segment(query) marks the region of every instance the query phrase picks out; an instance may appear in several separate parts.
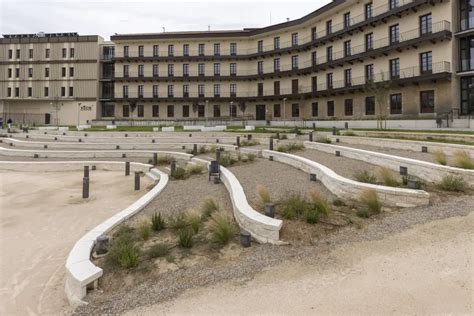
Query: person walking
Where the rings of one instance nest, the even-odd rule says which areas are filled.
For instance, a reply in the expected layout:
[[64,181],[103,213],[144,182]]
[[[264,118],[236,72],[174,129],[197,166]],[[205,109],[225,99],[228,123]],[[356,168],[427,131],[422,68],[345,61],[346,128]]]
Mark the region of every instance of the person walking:
[[10,117],[7,121],[8,129],[10,130],[12,127],[12,120]]

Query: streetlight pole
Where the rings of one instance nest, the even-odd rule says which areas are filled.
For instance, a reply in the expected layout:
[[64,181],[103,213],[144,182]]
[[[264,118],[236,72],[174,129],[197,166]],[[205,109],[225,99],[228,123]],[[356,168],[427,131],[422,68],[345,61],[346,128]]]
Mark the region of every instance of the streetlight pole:
[[284,122],[284,126],[286,126],[286,104],[287,98],[284,98],[283,101],[283,106]]
[[79,102],[78,105],[78,113],[77,117],[78,117],[77,125],[77,129],[79,130],[80,122],[80,112],[81,104],[83,103]]

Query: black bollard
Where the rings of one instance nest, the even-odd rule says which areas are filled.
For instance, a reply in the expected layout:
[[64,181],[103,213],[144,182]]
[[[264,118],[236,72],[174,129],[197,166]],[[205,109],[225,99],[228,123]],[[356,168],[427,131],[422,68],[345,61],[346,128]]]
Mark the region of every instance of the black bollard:
[[83,177],[83,187],[82,198],[85,199],[89,198],[89,178],[87,177]]
[[313,132],[309,132],[309,141],[312,142],[313,142]]
[[240,136],[237,136],[236,139],[236,146],[239,147],[240,147]]
[[347,122],[345,122],[345,128],[346,130],[349,129],[349,123]]
[[84,166],[84,178],[89,178],[89,166]]
[[109,238],[104,234],[102,234],[96,238],[96,242],[95,246],[96,254],[101,255],[107,253],[108,251]]
[[79,137],[78,142],[82,142],[82,139],[80,138]]
[[158,163],[158,155],[157,153],[153,153],[153,164],[155,167]]
[[243,247],[246,248],[251,246],[251,234],[249,232],[242,230],[240,233],[240,242]]
[[134,186],[135,191],[141,190],[140,189],[140,173],[139,171],[135,171]]
[[119,150],[120,148],[120,146],[118,145],[116,145],[116,149]]
[[333,125],[332,131],[332,135],[337,135],[336,127],[334,126]]
[[313,131],[316,131],[316,123],[314,122],[312,123]]
[[249,142],[251,139],[252,141],[252,134],[248,134],[247,138]]
[[273,218],[275,217],[275,208],[273,203],[266,203],[265,206],[265,216],[267,216]]
[[274,148],[273,143],[273,137],[270,137],[269,144],[269,150],[272,150],[273,152],[273,146]]
[[176,161],[174,160],[172,160],[170,164],[170,172],[173,173],[175,172],[176,168]]
[[221,151],[220,149],[216,149],[216,160],[219,164],[220,163]]
[[278,131],[276,134],[276,138],[279,139],[280,139],[280,134]]
[[127,161],[125,163],[125,176],[129,176],[130,174],[130,163],[131,162]]
[[155,139],[152,139],[152,143],[155,143]]

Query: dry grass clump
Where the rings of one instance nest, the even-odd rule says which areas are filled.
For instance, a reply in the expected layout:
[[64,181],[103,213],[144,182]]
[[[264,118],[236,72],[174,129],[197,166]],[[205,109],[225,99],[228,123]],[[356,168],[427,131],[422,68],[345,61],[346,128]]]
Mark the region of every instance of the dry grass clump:
[[192,228],[188,227],[187,227],[180,229],[178,232],[178,243],[179,247],[184,248],[191,248],[194,244],[194,236],[195,234]]
[[231,240],[235,233],[235,227],[232,220],[226,213],[222,212],[216,212],[211,215],[210,222],[208,226],[209,230],[211,233],[213,242],[221,246],[225,245]]
[[285,200],[280,204],[279,211],[281,215],[284,219],[293,220],[302,217],[306,222],[310,224],[314,224],[318,222],[321,216],[327,216],[332,212],[332,208],[328,200],[319,192],[315,190],[310,190],[309,195],[310,199],[308,200],[304,197],[299,194],[292,194]]
[[216,202],[211,198],[207,198],[202,202],[201,206],[201,210],[202,216],[201,214],[202,219],[206,219],[210,217],[213,213],[219,211],[219,206],[217,202]]
[[144,219],[144,220],[141,221],[138,226],[138,232],[141,238],[142,239],[147,241],[150,236],[152,231],[152,227],[149,221]]
[[201,214],[195,211],[188,211],[185,215],[185,220],[190,228],[193,230],[194,234],[196,234],[199,232],[202,222]]
[[366,190],[361,194],[360,198],[360,202],[364,204],[367,208],[367,212],[368,211],[372,214],[378,214],[381,212],[382,206],[381,202],[379,200],[377,194],[375,190]]
[[356,179],[356,181],[365,183],[376,184],[377,182],[377,178],[375,175],[368,171],[364,170],[359,170],[354,173],[354,179]]
[[165,227],[165,221],[163,217],[162,217],[160,213],[156,213],[156,212],[152,215],[151,222],[151,226],[154,231],[159,231],[164,229]]
[[384,185],[392,187],[398,187],[399,185],[399,183],[394,176],[391,170],[385,167],[381,167],[379,170],[379,174],[383,181]]
[[240,146],[243,147],[248,147],[255,146],[261,144],[257,141],[255,140],[244,140],[240,142]]
[[146,253],[147,253],[148,257],[153,259],[161,257],[164,257],[168,255],[170,251],[169,246],[165,244],[154,244],[154,245],[150,247]]
[[469,153],[465,151],[456,151],[453,156],[455,166],[460,168],[467,169],[474,169],[474,160],[471,158]]
[[268,188],[262,185],[258,184],[256,188],[257,194],[262,204],[271,203],[271,197]]
[[304,146],[303,144],[295,143],[289,143],[291,144],[280,145],[277,147],[277,151],[280,152],[288,153],[298,151],[304,150]]
[[137,266],[139,262],[140,253],[140,249],[135,243],[137,239],[136,233],[135,229],[128,226],[123,226],[113,236],[107,257],[107,261],[109,264],[119,266],[127,269],[131,269]]
[[446,175],[448,176],[444,176],[438,186],[441,190],[453,192],[464,192],[466,188],[466,183],[462,176]]
[[173,159],[171,156],[167,155],[158,155],[157,161],[158,165],[166,165],[170,164]]
[[325,143],[330,144],[332,143],[331,139],[325,136],[319,136],[318,138],[317,136],[316,142],[321,143]]
[[205,169],[205,168],[203,165],[199,164],[189,164],[186,169],[186,172],[190,175],[198,175],[203,173]]
[[442,165],[447,165],[447,157],[443,150],[439,149],[438,149],[433,152],[434,157],[437,162],[438,163]]
[[323,215],[327,216],[331,213],[332,209],[330,202],[318,191],[315,190],[315,189],[311,189],[309,193],[311,201],[316,207],[320,213],[325,214]]

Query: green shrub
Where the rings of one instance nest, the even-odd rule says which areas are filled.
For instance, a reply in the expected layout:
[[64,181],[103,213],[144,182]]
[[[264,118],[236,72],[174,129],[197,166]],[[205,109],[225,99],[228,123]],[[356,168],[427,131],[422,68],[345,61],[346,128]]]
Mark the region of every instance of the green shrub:
[[217,212],[211,215],[211,220],[209,225],[209,229],[212,235],[213,242],[222,246],[227,244],[235,234],[235,227],[233,224],[232,219],[223,212]]
[[141,239],[146,240],[149,238],[152,230],[152,228],[148,220],[142,220],[138,227],[138,231],[141,238]]
[[202,219],[206,219],[210,217],[212,214],[213,213],[219,210],[219,206],[213,199],[209,198],[206,198],[202,203],[201,207]]
[[177,230],[187,227],[188,225],[184,214],[181,213],[172,217],[168,220],[169,224],[170,227]]
[[368,211],[369,211],[374,214],[378,214],[381,212],[382,206],[378,198],[378,196],[375,190],[366,190],[361,194],[360,198],[360,202],[362,202],[366,207],[367,205]]
[[282,217],[289,220],[294,219],[299,215],[303,214],[310,206],[302,196],[298,194],[292,194],[287,200],[281,203],[281,213]]
[[111,244],[107,257],[107,262],[125,268],[129,269],[133,268],[137,266],[139,262],[140,250],[134,243],[135,239],[131,231],[123,232],[117,235],[112,239]]
[[365,170],[360,170],[362,171],[356,171],[353,176],[355,180],[360,182],[374,184],[377,182],[377,177],[370,172]]
[[346,205],[343,200],[342,200],[338,198],[337,198],[332,201],[332,202],[334,206],[344,206]]
[[304,146],[303,144],[291,143],[290,144],[280,145],[277,147],[277,151],[280,152],[288,153],[297,151],[304,150]]
[[316,209],[312,208],[309,208],[304,211],[304,217],[306,222],[310,224],[316,224],[319,220],[320,214]]
[[204,145],[202,146],[200,146],[198,152],[200,154],[204,154],[208,152],[208,150],[206,146]]
[[194,244],[194,239],[193,241],[194,233],[193,229],[192,229],[188,227],[184,227],[186,228],[181,228],[178,232],[178,245],[182,248],[191,248]]
[[444,176],[438,186],[441,190],[455,192],[461,192],[465,191],[466,187],[466,183],[464,179],[460,176],[446,175],[448,176]]
[[447,165],[447,157],[443,150],[438,149],[433,152],[434,157],[437,162],[442,165]]
[[271,203],[271,197],[268,188],[265,187],[265,186],[258,184],[256,188],[257,194],[260,200],[263,205],[267,203]]
[[238,160],[233,157],[230,153],[221,153],[220,162],[221,165],[225,167],[228,167],[236,163],[237,163]]
[[195,235],[196,234],[198,233],[202,222],[201,221],[201,215],[195,212],[188,212],[185,218],[186,222],[193,231]]
[[465,169],[474,169],[474,160],[471,158],[469,153],[465,151],[456,151],[453,156],[455,165],[457,167]]
[[326,198],[319,192],[313,189],[309,193],[311,200],[312,203],[318,212],[318,213],[323,214],[327,216],[331,213],[332,209],[332,208],[330,204]]
[[281,134],[280,137],[281,140],[287,140],[288,138],[289,137],[285,134]]
[[153,230],[155,231],[159,231],[165,228],[165,221],[163,217],[162,217],[160,213],[156,213],[156,211],[152,216],[151,221],[151,225]]
[[188,166],[186,172],[190,175],[198,175],[203,173],[204,171],[204,166],[199,164],[192,164]]
[[391,170],[385,167],[381,167],[383,168],[380,168],[379,173],[385,186],[396,187],[400,186],[399,185],[399,183],[395,178]]
[[158,165],[166,165],[170,164],[173,159],[171,156],[167,155],[158,155],[158,160],[157,158]]
[[185,169],[181,167],[177,167],[173,172],[172,170],[170,177],[176,180],[183,180],[187,178],[187,174]]
[[164,244],[155,244],[149,248],[147,252],[148,257],[153,258],[164,257],[168,255],[170,251],[170,250],[168,246]]
[[370,213],[368,209],[359,209],[358,211],[357,209],[356,215],[359,217],[364,218],[368,218],[370,217]]
[[254,154],[251,153],[247,154],[247,157],[249,161],[253,161],[255,160],[257,156]]
[[317,136],[316,142],[323,143],[331,144],[332,140],[331,142],[331,139],[325,136],[319,136],[318,138]]
[[253,140],[243,140],[245,141],[241,141],[240,144],[241,147],[246,147],[255,146],[261,144],[257,141]]
[[345,136],[356,136],[355,132],[351,130],[346,130],[344,133]]

